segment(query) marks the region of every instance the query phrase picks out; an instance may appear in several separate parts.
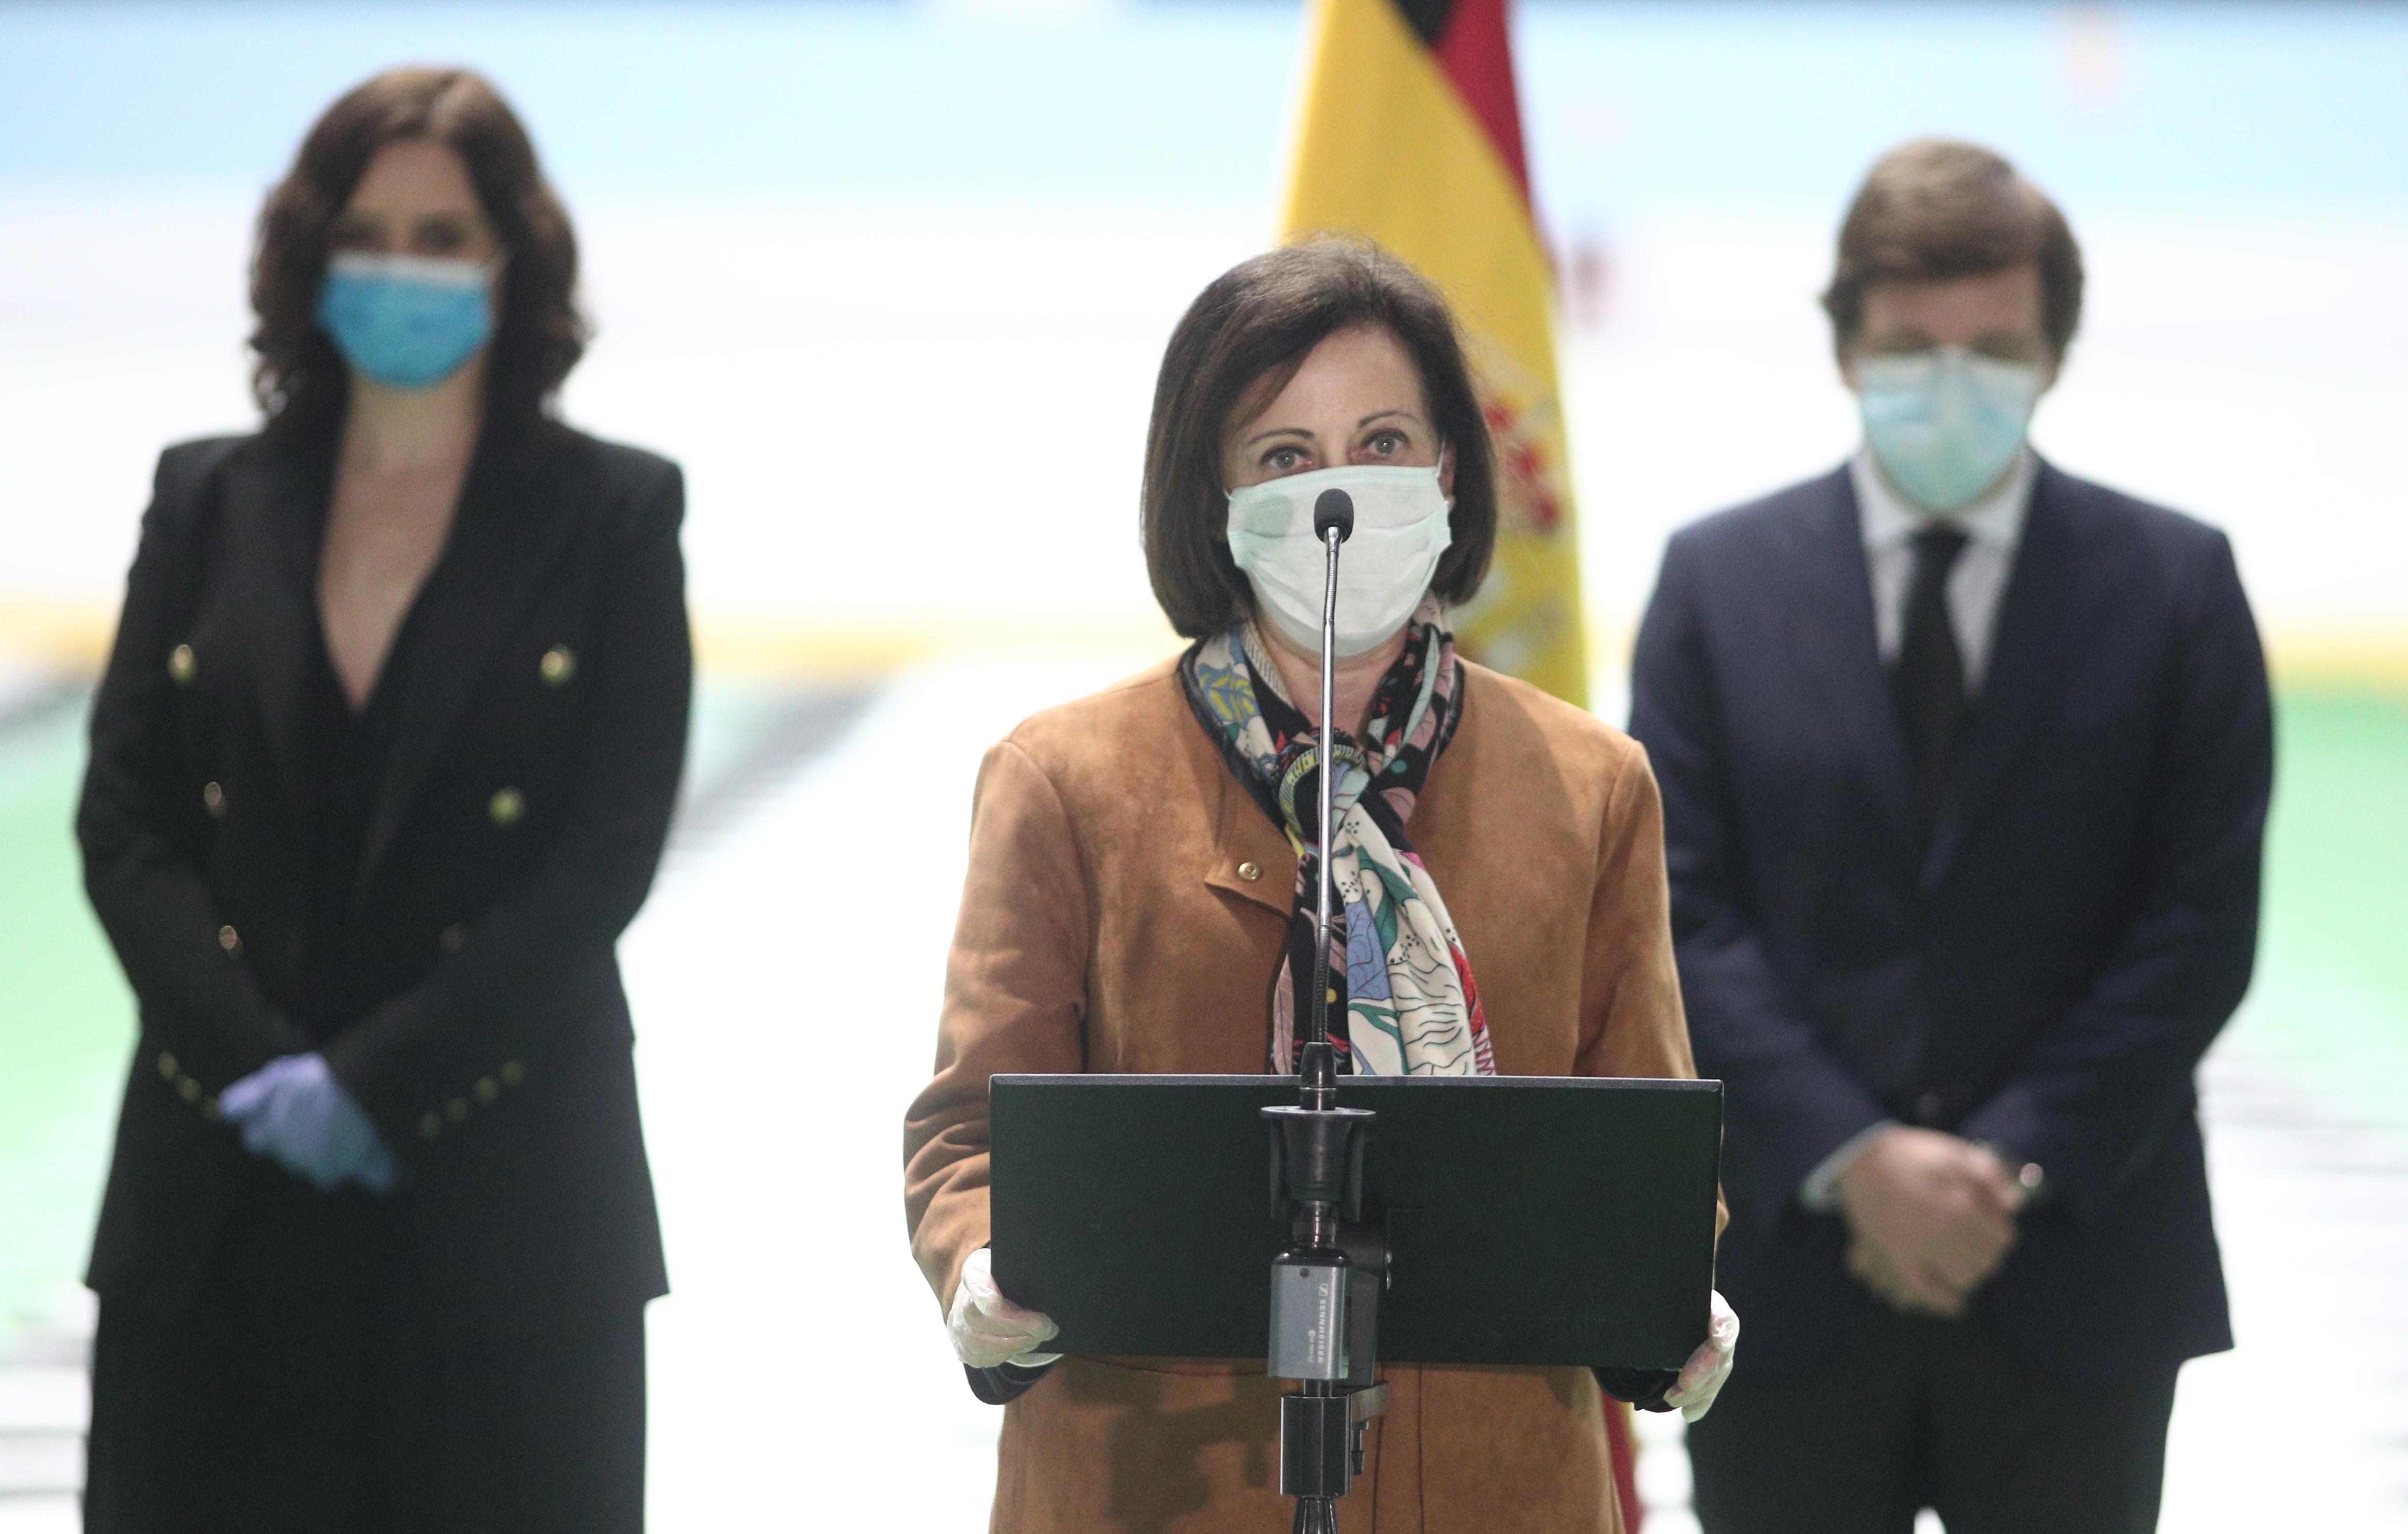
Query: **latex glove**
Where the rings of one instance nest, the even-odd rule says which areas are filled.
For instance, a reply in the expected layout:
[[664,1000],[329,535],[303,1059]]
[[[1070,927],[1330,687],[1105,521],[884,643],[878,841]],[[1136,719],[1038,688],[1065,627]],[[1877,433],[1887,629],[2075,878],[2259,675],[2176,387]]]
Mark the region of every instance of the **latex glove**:
[[1693,1423],[1706,1415],[1732,1369],[1740,1328],[1739,1317],[1717,1290],[1711,1295],[1709,1335],[1683,1367],[1676,1383],[1664,1394],[1665,1404],[1679,1408],[1685,1421]]
[[334,1076],[322,1055],[313,1054],[281,1057],[227,1087],[218,1097],[222,1113],[237,1125],[248,1151],[273,1160],[324,1192],[352,1181],[377,1194],[389,1194],[399,1183],[399,1168],[372,1122]]
[[982,1247],[968,1257],[949,1311],[948,1326],[953,1349],[961,1362],[971,1368],[993,1368],[1007,1363],[1036,1369],[1057,1360],[1061,1355],[1035,1352],[1037,1346],[1057,1335],[1059,1329],[1051,1317],[1017,1305],[1000,1294],[992,1278],[992,1250]]
[[2028,1195],[2011,1170],[1987,1148],[1940,1131],[1895,1125],[1875,1138],[1840,1174],[1833,1190],[1851,1234],[1848,1262],[1851,1272],[1894,1309],[1951,1318],[1960,1315],[1970,1296],[1993,1275],[2018,1238],[2017,1216]]

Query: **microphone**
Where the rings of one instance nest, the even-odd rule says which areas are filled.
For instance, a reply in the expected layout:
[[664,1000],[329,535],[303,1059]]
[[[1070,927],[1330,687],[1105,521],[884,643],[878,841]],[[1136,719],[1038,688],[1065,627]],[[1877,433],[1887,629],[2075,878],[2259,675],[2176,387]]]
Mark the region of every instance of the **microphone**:
[[1289,1245],[1272,1260],[1268,1374],[1299,1383],[1297,1391],[1281,1398],[1280,1491],[1296,1499],[1292,1534],[1339,1534],[1336,1499],[1347,1494],[1359,1464],[1365,1428],[1387,1409],[1387,1386],[1375,1381],[1379,1297],[1386,1271],[1386,1243],[1376,1226],[1361,1227],[1363,1150],[1375,1111],[1335,1104],[1335,1054],[1329,1034],[1336,758],[1334,716],[1335,626],[1340,545],[1354,530],[1354,508],[1347,492],[1333,487],[1315,498],[1314,529],[1326,559],[1321,640],[1318,867],[1309,1030],[1299,1061],[1299,1104],[1263,1109],[1272,1126],[1272,1172],[1276,1207],[1290,1223]]
[[1327,1046],[1328,957],[1333,905],[1333,819],[1337,768],[1334,743],[1335,606],[1338,595],[1340,547],[1353,530],[1355,511],[1349,493],[1335,487],[1322,491],[1314,504],[1314,531],[1326,551],[1326,560],[1320,664],[1319,809],[1314,976],[1305,1075],[1308,1086],[1324,1091],[1334,1085],[1334,1057]]
[[1350,537],[1354,526],[1354,511],[1350,495],[1344,489],[1331,488],[1322,492],[1314,503],[1314,532],[1326,544],[1328,533],[1334,526],[1341,541]]

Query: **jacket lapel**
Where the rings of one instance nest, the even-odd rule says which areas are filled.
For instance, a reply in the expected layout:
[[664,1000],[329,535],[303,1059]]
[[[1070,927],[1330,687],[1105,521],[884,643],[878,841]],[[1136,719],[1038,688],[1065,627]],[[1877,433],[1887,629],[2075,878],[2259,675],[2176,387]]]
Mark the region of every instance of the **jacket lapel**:
[[391,750],[369,813],[356,888],[366,891],[473,697],[494,655],[518,625],[521,614],[559,556],[572,522],[573,500],[521,459],[481,442],[464,489],[450,540],[407,623],[413,624],[404,673],[387,680],[399,687]]
[[225,489],[229,551],[241,571],[246,630],[255,637],[251,657],[259,711],[269,753],[292,799],[297,803],[310,779],[303,760],[302,719],[310,667],[317,662],[310,647],[323,645],[315,611],[316,574],[331,483],[331,463],[322,454],[264,438],[261,452],[241,454],[230,467]]
[[1811,714],[1832,738],[1836,758],[1858,760],[1868,771],[1890,832],[1904,845],[1911,824],[1911,790],[1904,739],[1880,657],[1870,571],[1852,479],[1844,466],[1817,486],[1819,493],[1800,524],[1792,567],[1799,573],[1789,610],[1766,615],[1778,626],[1758,636],[1770,653],[1794,652],[1809,669],[1823,705]]
[[1969,732],[1939,817],[1921,882],[1927,891],[1936,888],[1974,824],[1991,808],[2019,756],[2039,735],[2062,696],[2074,652],[2069,600],[2078,570],[2074,532],[2063,499],[2061,473],[2042,461],[2034,480],[2031,501],[1998,617],[1982,692],[1974,703]]
[[1234,777],[1213,745],[1191,721],[1190,760],[1215,806],[1215,829],[1209,865],[1203,872],[1207,884],[1260,905],[1285,920],[1293,913],[1297,861],[1284,836]]

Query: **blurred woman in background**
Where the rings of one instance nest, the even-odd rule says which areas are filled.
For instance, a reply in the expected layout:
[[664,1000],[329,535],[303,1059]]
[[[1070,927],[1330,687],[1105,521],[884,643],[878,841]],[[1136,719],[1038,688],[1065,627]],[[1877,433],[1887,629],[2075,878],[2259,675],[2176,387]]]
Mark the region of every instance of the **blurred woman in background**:
[[459,70],[400,69],[372,78],[328,108],[263,210],[251,284],[262,432],[171,447],[163,456],[92,727],[92,758],[78,821],[90,896],[136,993],[141,1028],[88,1279],[99,1296],[86,1520],[93,1530],[636,1530],[642,1522],[645,1303],[666,1286],[614,944],[653,878],[681,767],[691,678],[675,465],[570,431],[551,406],[583,348],[574,236],[521,124],[489,83]]
[[[1288,1527],[1273,1469],[1280,1385],[1258,1362],[1058,1358],[1043,1350],[1055,1326],[996,1291],[989,1255],[988,1091],[996,1072],[1292,1072],[1312,967],[1316,842],[1298,807],[1313,803],[1324,558],[1311,509],[1325,489],[1346,489],[1357,516],[1340,572],[1334,708],[1341,762],[1332,872],[1346,912],[1331,955],[1331,1027],[1347,1069],[1384,1074],[1684,1077],[1694,1074],[1673,966],[1658,796],[1642,751],[1589,713],[1456,656],[1447,611],[1480,588],[1497,531],[1491,447],[1451,316],[1433,289],[1378,250],[1331,242],[1282,250],[1243,263],[1205,289],[1174,332],[1158,377],[1141,499],[1145,550],[1155,597],[1190,649],[1120,685],[1029,719],[986,755],[976,794],[968,880],[951,957],[935,1078],[909,1111],[906,1190],[915,1254],[982,1397],[1008,1400],[994,1522],[997,1534],[1112,1529],[1254,1530]],[[1620,1526],[1599,1385],[1588,1370],[1389,1367],[1390,1410],[1369,1428],[1368,1469],[1347,1512],[1389,1527],[1594,1534]],[[1701,1414],[1727,1369],[1737,1322],[1716,1297],[1713,1327],[1664,1401]]]

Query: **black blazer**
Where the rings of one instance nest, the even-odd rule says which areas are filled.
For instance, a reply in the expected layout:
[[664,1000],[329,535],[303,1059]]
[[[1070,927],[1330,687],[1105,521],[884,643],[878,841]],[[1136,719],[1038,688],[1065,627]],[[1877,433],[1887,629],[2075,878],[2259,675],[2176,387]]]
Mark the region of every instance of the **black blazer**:
[[403,1162],[410,1260],[434,1303],[482,1317],[529,1317],[654,1297],[666,1287],[652,1186],[638,1119],[629,1019],[613,948],[652,881],[681,770],[692,677],[681,551],[681,477],[666,460],[562,430],[536,444],[481,449],[468,474],[450,542],[423,592],[395,704],[394,744],[373,798],[354,898],[378,1007],[322,1042],[294,1016],[307,878],[295,733],[315,644],[314,568],[332,479],[326,459],[262,436],[193,442],[164,453],[92,725],[92,757],[78,820],[90,896],[136,994],[142,1036],[125,1097],[88,1281],[101,1293],[177,1289],[208,1261],[250,1158],[214,1107],[218,1091],[277,1056],[319,1046]]
[[2171,1362],[2231,1345],[2195,1109],[2194,1067],[2243,995],[2253,965],[2272,756],[2270,695],[2257,633],[2225,537],[2210,528],[2042,465],[1963,753],[1926,857],[1914,858],[1905,749],[1880,661],[1857,507],[1844,470],[1695,523],[1673,538],[1636,648],[1632,731],[1648,748],[1662,788],[1678,961],[1699,1070],[1728,1082],[1726,1175],[1731,1209],[1720,1280],[1746,1325],[1754,1369],[1799,1368],[1827,1356],[1873,1298],[1844,1274],[1842,1221],[1801,1208],[1800,1183],[1829,1153],[1883,1118],[1944,1128],[2042,1164],[2055,1197],[2024,1217],[2022,1240],[1971,1310],[2034,1360],[2064,1373]]

